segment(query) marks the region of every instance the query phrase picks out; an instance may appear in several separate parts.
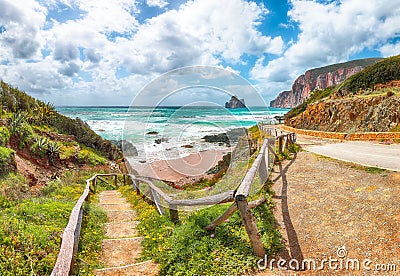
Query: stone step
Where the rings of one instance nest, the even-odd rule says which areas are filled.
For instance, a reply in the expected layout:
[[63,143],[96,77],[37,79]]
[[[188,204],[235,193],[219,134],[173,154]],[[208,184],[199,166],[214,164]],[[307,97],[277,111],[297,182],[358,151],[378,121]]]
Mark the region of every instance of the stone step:
[[126,203],[123,203],[119,204],[99,204],[99,206],[103,208],[106,212],[109,211],[114,211],[127,210],[131,210],[131,208],[130,204]]
[[126,199],[125,198],[115,197],[102,197],[104,198],[99,198],[99,203],[102,204],[123,204],[127,203]]
[[139,263],[118,267],[112,267],[100,269],[95,270],[94,272],[96,276],[153,276],[158,275],[158,266],[154,263],[151,261],[147,261],[145,262]]
[[108,210],[107,213],[108,222],[112,223],[115,222],[127,222],[131,221],[135,218],[136,214],[137,213],[133,210],[126,210],[112,211]]
[[136,221],[131,221],[129,222],[116,222],[106,223],[106,236],[109,238],[117,238],[130,237],[134,237],[138,235],[137,230],[135,229],[138,222]]
[[134,238],[110,239],[103,240],[102,245],[103,255],[102,259],[106,267],[114,267],[127,265],[136,263],[136,259],[140,256],[141,251],[141,244],[140,244],[143,239],[142,237],[136,237]]

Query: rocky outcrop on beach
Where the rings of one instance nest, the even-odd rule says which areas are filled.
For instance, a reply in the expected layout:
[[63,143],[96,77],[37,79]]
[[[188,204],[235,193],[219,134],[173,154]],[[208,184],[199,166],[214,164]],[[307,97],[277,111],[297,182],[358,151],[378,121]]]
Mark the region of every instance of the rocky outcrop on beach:
[[235,96],[232,96],[230,100],[230,101],[225,103],[225,108],[246,108],[244,99],[239,99]]
[[347,78],[359,72],[368,66],[382,59],[363,59],[337,64],[331,65],[306,71],[305,73],[297,78],[293,84],[291,90],[282,92],[278,95],[276,99],[270,102],[270,107],[283,108],[292,108],[300,104],[315,90],[324,89],[333,85],[342,83]]
[[138,155],[138,152],[135,146],[130,142],[126,140],[112,140],[111,142],[116,145],[119,149],[123,151],[125,157],[134,157]]
[[218,143],[221,145],[226,144],[224,145],[231,146],[232,143],[237,143],[240,138],[241,137],[247,135],[247,129],[245,128],[237,128],[235,129],[229,130],[225,133],[221,133],[212,135],[207,135],[202,138],[206,142],[214,143]]

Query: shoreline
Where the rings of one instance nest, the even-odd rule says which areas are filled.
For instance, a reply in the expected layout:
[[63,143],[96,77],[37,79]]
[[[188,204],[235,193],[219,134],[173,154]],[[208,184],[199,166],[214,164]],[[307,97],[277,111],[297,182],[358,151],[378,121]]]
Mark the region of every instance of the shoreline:
[[141,176],[154,178],[170,182],[180,182],[184,183],[196,181],[201,178],[205,178],[213,174],[207,174],[207,171],[217,165],[219,161],[223,159],[223,156],[231,152],[233,148],[228,148],[226,149],[213,149],[201,151],[178,158],[165,160],[157,160],[150,163],[141,163],[138,161],[127,158],[126,160],[133,169]]

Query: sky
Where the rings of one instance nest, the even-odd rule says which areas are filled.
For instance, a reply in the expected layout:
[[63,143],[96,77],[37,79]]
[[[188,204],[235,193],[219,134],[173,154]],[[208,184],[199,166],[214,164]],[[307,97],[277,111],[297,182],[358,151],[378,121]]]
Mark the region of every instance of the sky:
[[[386,57],[400,54],[400,0],[314,0],[278,0],[256,1],[232,0],[111,0],[0,0],[0,79],[25,91],[32,96],[59,106],[72,105],[129,105],[138,93],[151,81],[174,69],[195,65],[212,66],[233,72],[247,80],[259,93],[267,104],[281,91],[290,90],[293,80],[309,69],[360,58],[375,57]],[[191,101],[190,96],[176,98],[176,105],[181,105]],[[211,92],[204,97],[213,97]]]

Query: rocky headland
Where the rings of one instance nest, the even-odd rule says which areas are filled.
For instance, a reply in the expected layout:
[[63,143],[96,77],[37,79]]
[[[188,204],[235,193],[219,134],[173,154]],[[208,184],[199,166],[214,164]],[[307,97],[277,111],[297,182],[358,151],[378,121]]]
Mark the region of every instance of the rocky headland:
[[333,85],[339,84],[349,77],[359,72],[368,66],[382,59],[376,59],[364,59],[331,65],[306,71],[303,75],[299,76],[292,85],[292,89],[288,91],[284,91],[279,94],[276,99],[270,102],[270,107],[283,108],[292,108],[304,102],[305,99],[309,97],[312,92],[316,90],[324,89]]

